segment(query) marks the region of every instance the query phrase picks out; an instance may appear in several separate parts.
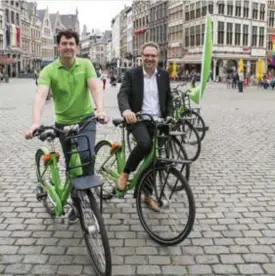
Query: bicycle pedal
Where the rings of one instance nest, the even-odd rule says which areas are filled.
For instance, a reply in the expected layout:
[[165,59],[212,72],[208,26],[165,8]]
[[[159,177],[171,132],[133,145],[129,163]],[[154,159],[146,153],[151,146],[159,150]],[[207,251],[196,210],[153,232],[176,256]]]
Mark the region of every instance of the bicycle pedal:
[[47,193],[45,192],[40,192],[42,193],[37,193],[36,198],[38,201],[42,201],[42,200],[46,199],[47,195]]

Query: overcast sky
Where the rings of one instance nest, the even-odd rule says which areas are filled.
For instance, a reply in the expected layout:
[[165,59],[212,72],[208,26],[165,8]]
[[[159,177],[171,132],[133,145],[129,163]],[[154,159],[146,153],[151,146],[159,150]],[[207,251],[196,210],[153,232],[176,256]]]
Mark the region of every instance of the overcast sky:
[[48,6],[50,14],[58,11],[62,14],[71,13],[75,13],[76,8],[78,8],[80,23],[80,27],[81,33],[83,28],[83,24],[86,24],[89,30],[94,29],[107,30],[111,30],[111,22],[112,18],[116,16],[125,5],[130,6],[133,0],[115,0],[111,1],[107,0],[61,0],[35,0],[38,4],[38,9],[43,9]]

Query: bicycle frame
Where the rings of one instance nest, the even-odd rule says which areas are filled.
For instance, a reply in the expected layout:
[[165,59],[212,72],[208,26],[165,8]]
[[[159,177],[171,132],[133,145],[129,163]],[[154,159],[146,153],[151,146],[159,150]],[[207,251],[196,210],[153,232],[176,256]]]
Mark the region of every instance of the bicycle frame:
[[[48,193],[50,197],[54,202],[56,215],[60,216],[63,214],[63,210],[71,191],[71,179],[78,176],[81,176],[83,173],[81,165],[80,155],[73,146],[72,148],[72,152],[75,152],[70,159],[69,165],[75,168],[67,172],[66,177],[65,183],[61,183],[59,170],[58,165],[59,153],[56,152],[54,148],[53,142],[51,142],[51,153],[45,146],[40,148],[44,155],[44,159],[46,159],[47,163],[39,181],[42,188]],[[42,178],[45,173],[47,169],[50,169],[50,174],[52,183],[46,183],[46,185],[42,185]]]
[[[122,141],[121,145],[116,143],[109,141],[115,148],[104,162],[101,167],[101,171],[104,177],[110,178],[115,182],[117,181],[125,166],[126,160],[126,155],[125,134],[125,130],[123,127],[122,132]],[[147,156],[145,157],[143,162],[135,174],[132,180],[130,180],[128,185],[126,189],[122,192],[121,192],[116,189],[116,196],[120,197],[127,193],[128,190],[135,188],[142,174],[152,163],[154,159],[159,157],[158,146],[158,142],[157,135],[154,135],[152,142],[152,146],[151,150]],[[115,155],[118,168],[118,170],[114,170],[114,169],[109,167],[105,168],[104,166],[113,155]]]

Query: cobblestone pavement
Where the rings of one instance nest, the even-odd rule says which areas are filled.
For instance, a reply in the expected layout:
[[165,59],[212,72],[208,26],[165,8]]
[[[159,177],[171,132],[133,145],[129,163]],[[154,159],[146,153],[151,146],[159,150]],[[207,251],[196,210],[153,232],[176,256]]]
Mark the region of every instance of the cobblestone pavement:
[[[248,88],[242,96],[235,91],[226,89],[224,84],[210,84],[202,105],[202,114],[210,128],[203,143],[201,157],[192,167],[190,183],[196,200],[197,214],[194,229],[187,240],[178,246],[164,248],[152,242],[144,231],[137,218],[134,200],[111,200],[105,207],[105,221],[112,249],[113,275],[275,275],[275,189],[274,148],[275,126],[275,93]],[[81,236],[78,225],[68,226],[66,215],[53,221],[45,211],[41,203],[37,202],[34,194],[35,186],[34,155],[36,148],[42,143],[37,140],[25,141],[23,135],[31,121],[31,107],[35,89],[34,80],[11,80],[11,84],[0,84],[0,111],[1,125],[0,140],[1,152],[0,175],[0,275],[94,275]],[[117,88],[107,88],[105,101],[111,116],[117,116],[116,99]],[[98,138],[107,137],[119,140],[119,131],[110,125],[107,129],[100,128]],[[45,108],[45,123],[53,123],[52,103],[48,103]]]

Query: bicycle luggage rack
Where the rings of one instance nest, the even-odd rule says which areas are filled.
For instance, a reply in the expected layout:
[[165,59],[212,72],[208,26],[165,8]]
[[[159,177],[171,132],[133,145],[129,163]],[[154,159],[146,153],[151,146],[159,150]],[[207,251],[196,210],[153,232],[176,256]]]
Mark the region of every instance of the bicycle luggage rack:
[[[75,145],[74,151],[70,151],[66,152],[67,161],[68,160],[70,160],[73,155],[78,154],[79,154],[80,159],[81,163],[80,165],[69,166],[69,164],[68,163],[67,170],[69,172],[75,169],[80,168],[84,169],[84,167],[90,165],[94,165],[95,160],[91,153],[91,149],[88,136],[83,134],[78,134],[76,135],[71,135],[65,139],[65,142],[69,142],[71,146]],[[72,185],[78,190],[83,190],[100,186],[102,186],[104,182],[97,176],[95,175],[80,175],[82,176],[77,176],[72,179]],[[80,150],[78,148],[78,139],[81,138],[85,139],[86,144],[87,148]],[[87,158],[86,156],[84,163],[82,158],[81,157],[81,153],[85,153],[86,151],[88,154]],[[88,161],[85,160],[87,159]]]
[[[72,170],[79,168],[83,168],[88,165],[94,164],[95,160],[96,159],[92,157],[90,144],[89,143],[89,139],[87,135],[82,134],[79,134],[75,135],[71,135],[65,139],[65,142],[69,142],[72,148],[72,145],[75,145],[74,151],[68,151],[66,154],[67,160],[71,160],[69,159],[75,154],[79,154],[80,159],[81,163],[80,165],[72,166],[67,165],[67,171],[69,172]],[[92,189],[100,186],[100,209],[101,215],[103,212],[103,206],[102,202],[103,190],[103,186],[104,182],[99,176],[95,175],[80,175],[82,176],[77,176],[72,179],[71,178],[71,183],[72,187],[79,191],[83,190]],[[83,137],[86,141],[87,148],[82,150],[78,150],[78,139]],[[88,152],[88,156],[87,160],[89,161],[82,163],[81,153],[83,153],[84,152]]]

